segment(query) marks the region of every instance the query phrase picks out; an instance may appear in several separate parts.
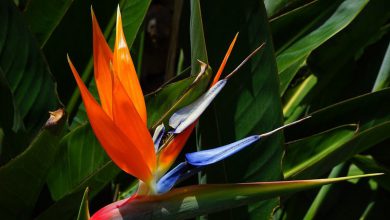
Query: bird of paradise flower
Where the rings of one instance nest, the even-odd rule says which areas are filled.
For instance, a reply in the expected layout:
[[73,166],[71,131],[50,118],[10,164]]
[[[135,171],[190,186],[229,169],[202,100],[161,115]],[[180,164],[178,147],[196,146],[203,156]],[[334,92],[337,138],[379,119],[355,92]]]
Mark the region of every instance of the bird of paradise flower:
[[[224,146],[197,152],[189,153],[185,155],[186,160],[167,172],[176,159],[194,128],[199,117],[226,84],[229,78],[252,56],[264,46],[264,43],[251,54],[232,72],[223,79],[220,78],[237,38],[236,34],[208,90],[194,102],[174,113],[169,120],[170,131],[166,132],[163,124],[157,127],[153,136],[148,132],[146,107],[143,94],[125,38],[120,11],[118,6],[117,16],[115,45],[112,53],[103,35],[96,18],[92,10],[94,68],[94,74],[101,105],[97,102],[81,79],[69,57],[68,58],[69,65],[79,87],[91,126],[97,138],[104,149],[117,166],[127,173],[139,179],[140,183],[137,193],[130,198],[115,202],[106,206],[93,215],[91,219],[122,219],[126,217],[135,218],[145,216],[144,212],[138,217],[134,211],[134,205],[151,209],[156,206],[147,206],[152,202],[157,202],[167,207],[190,195],[199,196],[198,200],[207,199],[210,194],[228,199],[232,198],[237,194],[265,196],[273,190],[282,193],[317,186],[347,179],[353,177],[313,180],[289,181],[281,181],[260,183],[202,185],[176,189],[168,193],[177,182],[194,174],[203,167],[220,161],[236,153],[255,142],[303,119],[261,135],[254,135]],[[182,214],[191,211],[193,215],[202,214],[190,209],[182,211],[176,216],[183,217]],[[164,135],[168,135],[164,148],[160,148],[160,143]],[[206,65],[203,64],[200,75],[205,72]],[[167,217],[166,213],[160,212],[160,218]]]

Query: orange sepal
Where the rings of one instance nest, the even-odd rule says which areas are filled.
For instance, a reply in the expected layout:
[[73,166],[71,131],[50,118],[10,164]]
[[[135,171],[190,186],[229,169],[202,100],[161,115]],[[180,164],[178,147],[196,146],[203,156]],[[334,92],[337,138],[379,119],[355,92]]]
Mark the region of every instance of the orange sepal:
[[116,31],[116,36],[113,61],[114,74],[117,74],[119,79],[123,85],[128,95],[132,101],[138,113],[146,125],[147,118],[146,107],[143,94],[134,66],[128,47],[126,41],[125,36],[123,31],[122,22],[120,11],[118,6],[117,16]]
[[229,47],[227,52],[226,53],[224,58],[215,76],[211,85],[212,86],[219,81],[219,79],[224,69],[230,55],[235,44],[236,40],[238,36],[238,33],[237,33],[234,38]]
[[91,126],[97,138],[102,146],[113,161],[124,171],[149,184],[152,179],[152,174],[146,162],[133,141],[128,138],[114,123],[108,115],[104,111],[90,93],[85,85],[68,57],[68,61],[71,69],[81,93],[82,97],[87,113]]
[[156,166],[156,158],[153,140],[145,124],[139,115],[132,101],[128,96],[122,84],[118,78],[118,76],[114,75],[113,86],[113,118],[114,122],[119,129],[125,134],[126,134],[128,139],[133,141],[135,145],[141,153],[149,168],[153,173]]
[[158,158],[159,162],[158,163],[159,167],[158,168],[158,172],[161,174],[165,173],[172,165],[175,161],[177,157],[180,153],[185,145],[192,132],[196,125],[197,121],[196,121],[188,127],[181,133],[175,136],[161,151]]
[[110,62],[112,62],[112,53],[108,45],[100,28],[96,18],[91,7],[92,22],[93,30],[93,51],[94,67],[94,71],[95,79],[98,90],[99,95],[103,110],[112,118],[112,82]]

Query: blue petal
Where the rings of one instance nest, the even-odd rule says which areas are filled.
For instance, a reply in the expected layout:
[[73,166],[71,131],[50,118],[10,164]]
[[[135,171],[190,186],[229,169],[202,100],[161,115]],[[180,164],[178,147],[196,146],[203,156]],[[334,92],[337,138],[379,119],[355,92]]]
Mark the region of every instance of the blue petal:
[[162,124],[158,126],[155,130],[153,135],[153,139],[152,137],[154,143],[155,151],[156,152],[158,151],[160,144],[160,143],[165,132],[165,129],[164,124]]
[[186,171],[191,167],[187,162],[183,162],[179,164],[174,168],[167,173],[158,181],[157,186],[157,193],[161,194],[166,192],[173,188],[173,187],[177,181],[184,173]]
[[187,153],[185,156],[188,163],[195,166],[203,166],[215,163],[224,159],[236,153],[244,148],[249,145],[259,140],[262,137],[259,135],[255,135],[248,137],[230,144],[216,148],[191,153]]
[[171,133],[177,134],[182,132],[184,130],[196,120],[199,118],[199,117],[209,105],[226,84],[227,80],[224,79],[219,81],[204,94],[194,102],[187,106],[179,110],[173,114],[169,120],[169,125],[174,129]]

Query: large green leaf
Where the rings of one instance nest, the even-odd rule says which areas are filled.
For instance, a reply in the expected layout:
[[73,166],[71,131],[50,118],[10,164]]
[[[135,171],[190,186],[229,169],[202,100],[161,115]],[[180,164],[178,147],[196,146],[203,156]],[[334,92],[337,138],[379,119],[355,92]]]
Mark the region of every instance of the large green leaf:
[[198,60],[199,60],[205,63],[208,63],[208,59],[205,40],[203,28],[202,16],[201,12],[200,1],[198,0],[192,0],[190,1],[191,7],[190,30],[191,52],[191,65],[192,69],[191,74],[194,75],[198,73],[200,69],[198,64]]
[[373,89],[373,91],[376,91],[382,89],[386,87],[389,87],[390,83],[390,41],[383,59],[382,64],[375,82]]
[[[389,10],[384,9],[390,7],[390,2],[386,0],[371,0],[365,7],[361,13],[345,28],[314,51],[307,60],[308,66],[313,73],[318,77],[318,82],[311,93],[311,98],[307,109],[315,110],[371,91],[376,77],[375,73],[379,70],[388,41],[384,34],[389,32],[386,25],[390,16]],[[335,54],[344,54],[341,56],[335,56]]]
[[331,155],[338,151],[347,142],[352,139],[357,131],[357,125],[346,125],[331,130],[289,143],[286,144],[286,153],[283,162],[283,166],[284,174],[286,178],[291,178],[309,169],[316,169],[316,164],[323,160],[332,159]]
[[[311,52],[344,28],[354,19],[367,3],[367,0],[361,0],[357,1],[353,0],[346,0],[341,3],[330,17],[325,21],[318,20],[318,26],[304,36],[292,42],[287,42],[290,44],[277,54],[277,63],[280,76],[283,80],[280,81],[289,83],[294,76],[291,71],[285,72],[289,67],[302,63],[301,59],[308,56]],[[282,91],[284,91],[289,84],[281,84]],[[329,7],[324,11],[326,13],[333,8]]]
[[24,12],[24,15],[29,24],[31,30],[34,34],[40,46],[43,47],[43,46],[63,17],[73,1],[71,0],[52,1],[50,0],[30,0]]
[[94,135],[89,124],[85,124],[73,130],[69,133],[61,140],[60,145],[59,156],[52,166],[47,181],[53,199],[57,201],[67,195],[84,189],[89,186],[91,190],[91,198],[104,187],[110,181],[117,175],[120,171],[106,154]]
[[[50,71],[42,54],[34,38],[25,24],[23,18],[11,0],[5,0],[0,2],[0,67],[4,76],[7,81],[12,93],[15,105],[13,131],[25,130],[35,135],[37,131],[42,125],[46,115],[49,110],[53,110],[57,106],[58,102],[55,89],[55,84],[52,78]],[[30,137],[29,133],[24,139]]]
[[[377,92],[368,94],[341,102],[313,113],[311,118],[295,126],[286,129],[288,137],[294,139],[304,136],[311,136],[315,131],[328,129],[341,124],[354,123],[359,123],[359,132],[346,142],[336,147],[333,152],[328,152],[326,157],[321,158],[321,155],[314,154],[312,159],[318,157],[315,163],[308,167],[306,171],[292,172],[287,175],[288,178],[312,178],[317,177],[328,171],[334,166],[343,161],[350,158],[355,154],[367,149],[385,140],[390,137],[389,127],[390,123],[390,106],[383,105],[383,100],[387,100],[390,96],[390,89],[386,89]],[[371,108],[378,109],[374,114]],[[362,108],[362,106],[370,106],[370,108]],[[326,152],[324,147],[320,152]],[[316,145],[311,146],[318,150]],[[292,133],[299,134],[298,136]]]
[[34,207],[40,192],[45,183],[47,174],[55,159],[58,148],[58,143],[64,131],[65,119],[62,114],[59,114],[55,121],[43,129],[24,152],[8,163],[0,168],[0,194],[2,195],[0,198],[0,215],[1,219],[30,219]]
[[110,213],[124,219],[142,219],[146,218],[157,219],[183,219],[192,218],[204,214],[211,213],[233,207],[241,206],[264,200],[278,196],[289,194],[299,191],[341,181],[357,178],[375,176],[379,174],[367,174],[367,175],[311,180],[263,182],[236,184],[222,184],[200,185],[178,188],[160,196],[148,196],[133,200]]
[[[384,101],[390,99],[390,89],[385,89],[380,91],[366,94],[349,99],[343,101],[311,113],[312,117],[299,124],[297,124],[285,129],[287,136],[290,140],[293,140],[312,135],[319,132],[344,124],[359,123],[359,130],[362,131],[371,127],[390,120],[390,106],[386,105],[383,105]],[[365,108],[362,106],[370,106],[370,108]],[[371,109],[377,109],[374,111]]]
[[[204,149],[218,146],[229,143],[247,136],[264,132],[281,125],[282,121],[282,113],[279,95],[277,73],[267,18],[263,3],[258,1],[246,1],[239,4],[234,1],[204,1],[203,12],[205,24],[205,32],[208,45],[208,53],[212,67],[218,67],[228,46],[236,32],[240,32],[235,48],[232,53],[226,68],[225,74],[235,66],[239,64],[243,59],[262,43],[266,43],[265,47],[232,77],[224,89],[217,98],[213,106],[207,110],[201,118],[198,134],[198,148]],[[259,181],[281,180],[282,134],[277,134],[269,138],[206,170],[201,181],[209,183]],[[253,218],[257,219],[267,218],[278,203],[277,199],[254,204],[250,208],[245,207],[223,214],[209,216],[209,218]],[[232,6],[236,9],[231,11]]]
[[[291,170],[287,170],[285,174],[287,178],[293,179],[308,178],[315,178],[320,176],[328,171],[333,167],[341,162],[346,160],[350,158],[354,155],[368,149],[373,146],[389,138],[390,138],[390,121],[386,121],[386,122],[373,126],[357,134],[352,138],[346,142],[332,149],[328,151],[328,149],[319,149],[320,153],[313,155],[305,161],[303,161],[303,165],[305,162],[309,163],[310,161],[310,166],[302,167],[302,169]],[[316,148],[318,146],[312,146],[312,148]]]

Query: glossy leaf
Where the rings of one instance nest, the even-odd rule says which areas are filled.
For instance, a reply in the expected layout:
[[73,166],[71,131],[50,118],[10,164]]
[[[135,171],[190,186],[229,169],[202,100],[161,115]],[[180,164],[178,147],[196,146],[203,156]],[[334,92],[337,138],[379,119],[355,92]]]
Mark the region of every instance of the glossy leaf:
[[302,101],[309,93],[315,85],[316,84],[318,79],[315,75],[309,75],[303,82],[298,85],[294,91],[291,91],[291,94],[288,94],[288,98],[286,98],[287,100],[283,108],[283,113],[285,118],[289,118],[285,121],[292,121],[296,119],[291,117],[294,111],[300,105]]
[[[337,34],[315,50],[310,56],[307,62],[307,68],[319,78],[317,84],[313,89],[310,95],[310,99],[305,102],[309,103],[302,112],[309,111],[311,112],[325,107],[341,101],[362,95],[371,91],[375,80],[375,75],[379,70],[385,49],[388,43],[384,35],[386,31],[382,29],[390,17],[390,13],[384,9],[390,7],[390,2],[385,0],[375,0],[369,2],[351,23]],[[334,56],[334,54],[345,54],[342,56]]]
[[246,205],[258,201],[267,199],[278,196],[296,192],[302,190],[317,187],[323,185],[356,178],[375,176],[381,174],[367,174],[367,175],[344,177],[327,179],[309,180],[265,182],[234,184],[223,184],[201,185],[178,188],[160,196],[141,197],[130,201],[125,204],[122,200],[120,207],[107,212],[105,215],[123,219],[130,218],[143,218],[148,217],[162,219],[180,219],[196,217],[197,216],[222,210],[228,208]]
[[[268,131],[282,124],[282,115],[274,53],[266,12],[262,1],[246,1],[239,4],[235,1],[202,1],[202,13],[205,24],[205,39],[209,42],[208,49],[209,60],[212,67],[218,67],[225,54],[227,47],[236,33],[239,32],[235,47],[231,54],[222,77],[239,64],[242,60],[263,43],[265,43],[265,47],[249,60],[232,78],[215,100],[213,105],[201,116],[197,133],[198,143],[198,150],[204,150],[236,141],[248,136]],[[205,170],[200,179],[201,183],[239,182],[281,180],[281,170],[282,146],[283,142],[281,134],[277,134],[262,142],[245,149],[238,155],[233,156],[218,164]],[[251,218],[256,219],[267,218],[278,203],[278,199],[274,199],[257,203],[247,208],[245,207],[231,211],[208,216],[209,219],[232,219]]]
[[198,60],[208,64],[208,57],[206,49],[206,44],[204,34],[202,16],[200,4],[200,0],[190,0],[191,15],[190,20],[190,30],[191,52],[191,68],[192,66],[191,75],[199,74],[200,69],[198,65]]
[[[327,152],[328,155],[318,160],[308,168],[300,172],[286,172],[286,178],[305,178],[309,176],[312,177],[317,177],[326,172],[339,163],[350,158],[354,155],[363,151],[383,141],[390,137],[389,131],[390,127],[390,121],[387,121],[376,125],[359,132],[355,135],[351,139],[339,146],[332,152]],[[326,153],[326,150],[322,152]],[[316,156],[312,157],[315,158]]]
[[376,91],[382,89],[386,87],[389,87],[390,83],[390,41],[386,51],[377,77],[373,88],[373,91]]
[[[286,129],[286,135],[292,139],[296,139],[312,135],[316,133],[336,127],[343,124],[359,123],[359,130],[363,131],[372,127],[390,120],[390,106],[386,105],[383,105],[383,100],[386,100],[390,98],[390,89],[385,89],[373,93],[369,93],[351,98],[329,106],[311,113],[311,118],[303,122]],[[363,108],[360,106],[370,106],[370,108]],[[376,108],[375,112],[371,111]]]
[[[357,15],[364,7],[368,1],[364,0],[357,1],[351,0],[346,0],[341,3],[337,8],[335,12],[323,23],[317,28],[306,35],[298,39],[277,55],[277,61],[278,69],[279,73],[283,73],[286,69],[298,63],[302,63],[300,60],[304,57],[308,56],[311,52],[338,32],[347,26]],[[281,88],[285,88],[287,85],[281,85]],[[287,79],[285,82],[289,82]],[[284,76],[280,76],[283,78]]]
[[57,201],[65,196],[79,191],[85,189],[87,186],[91,188],[89,193],[91,198],[113,179],[120,171],[112,161],[108,157],[94,135],[88,123],[73,130],[62,139],[60,144],[58,157],[52,166],[51,170],[48,177],[47,183],[53,199]]
[[284,159],[283,166],[284,174],[285,178],[290,179],[297,175],[304,172],[308,169],[314,169],[316,164],[328,158],[332,158],[331,155],[337,154],[337,152],[346,143],[353,138],[357,130],[357,125],[346,125],[334,129],[299,140],[287,144],[286,149],[286,153]]

